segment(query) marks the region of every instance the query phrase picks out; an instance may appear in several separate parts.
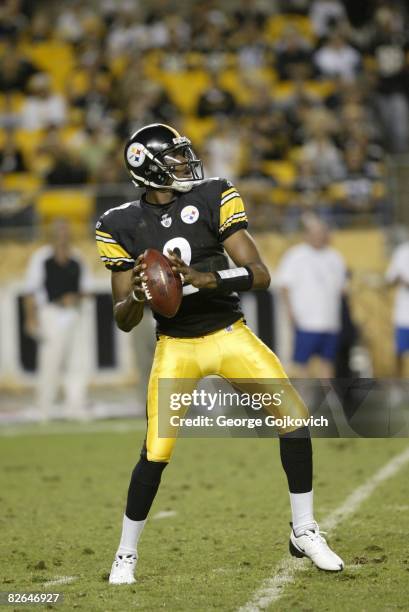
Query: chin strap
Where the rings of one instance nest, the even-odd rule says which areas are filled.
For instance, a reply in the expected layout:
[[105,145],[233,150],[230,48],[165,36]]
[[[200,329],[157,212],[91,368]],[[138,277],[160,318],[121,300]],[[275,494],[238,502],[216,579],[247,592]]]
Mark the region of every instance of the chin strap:
[[172,184],[171,185],[167,187],[180,192],[187,192],[191,190],[195,184],[199,182],[200,181],[180,181],[174,180]]
[[[157,190],[164,191],[168,190],[172,190],[184,193],[185,192],[189,192],[193,187],[193,186],[202,182],[202,179],[198,180],[188,181],[175,181],[170,185],[159,185],[153,182],[139,179],[145,187],[150,187]],[[136,188],[140,189],[141,185],[135,180],[132,181]]]

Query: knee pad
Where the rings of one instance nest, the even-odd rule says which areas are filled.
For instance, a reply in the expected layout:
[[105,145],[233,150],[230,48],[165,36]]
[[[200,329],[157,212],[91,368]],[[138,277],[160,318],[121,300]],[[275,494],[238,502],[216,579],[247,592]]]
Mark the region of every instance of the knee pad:
[[132,480],[149,486],[158,486],[160,482],[162,473],[167,464],[166,462],[156,462],[148,461],[145,457],[141,456],[140,460],[135,467],[132,473]]

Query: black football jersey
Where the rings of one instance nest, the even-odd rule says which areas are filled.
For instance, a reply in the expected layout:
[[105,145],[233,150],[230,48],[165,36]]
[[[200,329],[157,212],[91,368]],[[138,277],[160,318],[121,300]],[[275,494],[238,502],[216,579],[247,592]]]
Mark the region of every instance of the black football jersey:
[[[110,271],[124,271],[132,268],[138,256],[148,248],[156,249],[167,255],[168,248],[177,252],[186,263],[199,271],[214,271],[228,268],[228,261],[223,248],[223,241],[238,230],[247,228],[247,218],[242,199],[233,185],[224,179],[210,179],[202,182],[187,193],[177,193],[170,203],[164,205],[150,204],[143,195],[140,200],[124,204],[106,211],[96,224],[96,240],[101,259]],[[168,319],[154,312],[158,333],[176,337],[198,337],[226,327],[242,317],[238,295],[234,293],[227,294],[217,290],[199,290],[191,285],[184,285],[183,290],[183,301],[175,317]]]

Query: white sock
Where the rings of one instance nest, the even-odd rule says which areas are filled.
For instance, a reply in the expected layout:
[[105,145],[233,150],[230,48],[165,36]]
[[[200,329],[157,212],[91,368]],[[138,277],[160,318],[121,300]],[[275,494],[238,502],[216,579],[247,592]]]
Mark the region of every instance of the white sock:
[[120,543],[117,551],[117,555],[136,555],[138,542],[143,529],[147,519],[140,521],[135,521],[130,519],[124,514],[123,521],[122,531]]
[[292,516],[293,530],[296,536],[300,535],[304,531],[315,527],[315,523],[313,513],[313,489],[309,492],[305,493],[290,493],[290,497]]

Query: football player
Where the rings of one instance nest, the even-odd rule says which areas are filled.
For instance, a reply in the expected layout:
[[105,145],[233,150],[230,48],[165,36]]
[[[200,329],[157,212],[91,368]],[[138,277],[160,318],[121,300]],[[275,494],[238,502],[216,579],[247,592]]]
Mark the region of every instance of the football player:
[[[277,356],[253,334],[244,322],[237,292],[268,288],[270,276],[247,229],[247,218],[242,199],[233,185],[225,179],[215,178],[204,180],[201,160],[196,157],[189,140],[167,124],[151,124],[140,129],[132,135],[125,148],[125,162],[135,185],[146,189],[139,200],[127,203],[105,212],[97,223],[96,238],[101,259],[111,272],[115,322],[122,331],[130,332],[141,320],[144,312],[145,248],[158,249],[171,259],[174,271],[182,275],[184,283],[182,304],[176,315],[169,319],[155,313],[158,338],[148,388],[146,437],[139,460],[131,475],[121,537],[109,578],[110,584],[129,584],[135,582],[134,573],[137,557],[137,545],[161,480],[162,473],[171,458],[176,438],[160,438],[158,432],[158,382],[161,378],[198,380],[212,374],[229,379],[288,379]],[[343,569],[343,560],[331,550],[321,533],[313,515],[312,448],[308,427],[279,430],[281,461],[288,480],[292,517],[289,547],[295,557],[309,557],[318,568],[335,572]],[[294,388],[288,383],[285,402],[276,409],[276,416],[308,417],[308,411]],[[226,252],[237,267],[229,268]]]

